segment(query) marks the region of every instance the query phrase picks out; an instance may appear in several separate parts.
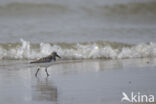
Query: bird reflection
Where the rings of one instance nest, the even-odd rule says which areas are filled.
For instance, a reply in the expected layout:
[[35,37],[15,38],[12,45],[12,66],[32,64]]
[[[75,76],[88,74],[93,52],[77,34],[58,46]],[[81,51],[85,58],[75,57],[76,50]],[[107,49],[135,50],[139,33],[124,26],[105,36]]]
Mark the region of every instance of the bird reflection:
[[42,101],[47,101],[56,102],[57,100],[57,88],[47,79],[49,78],[44,78],[46,79],[37,79],[36,85],[33,86],[33,90],[35,91],[33,94],[33,100]]

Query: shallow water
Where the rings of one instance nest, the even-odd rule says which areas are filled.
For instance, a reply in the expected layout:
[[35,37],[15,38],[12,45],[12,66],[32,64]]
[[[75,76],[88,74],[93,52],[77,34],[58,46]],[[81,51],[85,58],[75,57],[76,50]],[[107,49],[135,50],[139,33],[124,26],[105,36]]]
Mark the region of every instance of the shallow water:
[[16,103],[25,104],[74,104],[101,104],[105,103],[110,104],[121,104],[122,92],[126,92],[127,94],[133,92],[137,93],[138,91],[143,94],[152,94],[156,96],[155,82],[156,80],[156,59],[126,59],[124,60],[97,60],[79,61],[75,61],[61,62],[48,68],[50,76],[46,78],[46,74],[44,70],[40,71],[37,78],[34,75],[36,71],[36,67],[28,64],[28,61],[4,60],[0,62],[0,102],[4,104],[18,104]]

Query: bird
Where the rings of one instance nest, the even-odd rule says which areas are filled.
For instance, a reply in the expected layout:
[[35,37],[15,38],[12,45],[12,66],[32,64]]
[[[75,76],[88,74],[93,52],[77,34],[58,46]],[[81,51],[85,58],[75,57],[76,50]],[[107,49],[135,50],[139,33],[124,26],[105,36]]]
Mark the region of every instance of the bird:
[[34,61],[30,62],[30,64],[35,64],[39,66],[39,67],[36,72],[35,75],[37,78],[37,75],[40,69],[40,67],[45,67],[45,71],[48,77],[49,75],[49,74],[47,70],[47,69],[52,63],[50,62],[55,61],[56,61],[56,57],[61,58],[57,53],[58,52],[53,51],[55,52],[53,52],[49,55],[47,56]]

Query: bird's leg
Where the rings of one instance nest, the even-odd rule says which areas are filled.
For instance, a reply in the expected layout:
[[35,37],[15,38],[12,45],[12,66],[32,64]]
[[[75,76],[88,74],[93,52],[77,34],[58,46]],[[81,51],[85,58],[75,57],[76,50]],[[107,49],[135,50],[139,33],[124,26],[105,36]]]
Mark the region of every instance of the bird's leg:
[[45,70],[46,73],[48,77],[49,75],[46,67]]
[[36,78],[38,73],[40,69],[41,68],[38,68],[36,73],[35,74]]

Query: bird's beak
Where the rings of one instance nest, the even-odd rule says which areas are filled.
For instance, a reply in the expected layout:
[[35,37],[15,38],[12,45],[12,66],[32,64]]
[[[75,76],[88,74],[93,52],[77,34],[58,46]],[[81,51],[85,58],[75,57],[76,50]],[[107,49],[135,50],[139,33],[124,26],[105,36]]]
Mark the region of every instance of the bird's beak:
[[59,58],[62,58],[57,54],[56,56]]

